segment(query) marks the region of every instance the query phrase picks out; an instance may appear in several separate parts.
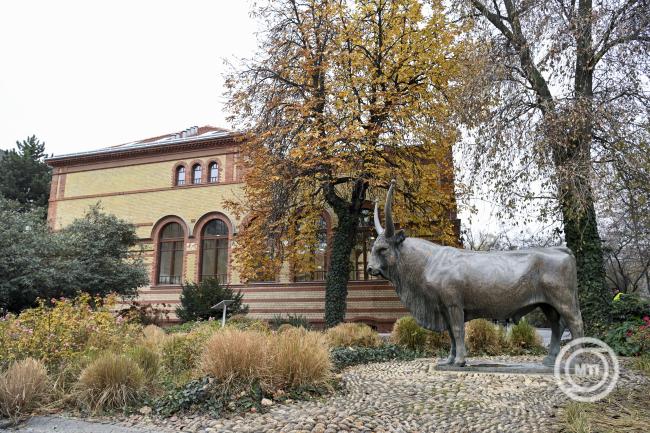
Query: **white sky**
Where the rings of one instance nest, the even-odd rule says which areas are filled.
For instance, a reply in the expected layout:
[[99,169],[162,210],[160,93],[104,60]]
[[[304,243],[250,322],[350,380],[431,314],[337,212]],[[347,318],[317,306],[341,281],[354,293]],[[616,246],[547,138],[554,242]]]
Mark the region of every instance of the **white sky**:
[[181,130],[194,125],[228,126],[222,109],[222,75],[226,70],[223,60],[251,56],[255,47],[256,22],[249,17],[250,0],[123,1],[20,0],[0,2],[0,148],[13,148],[16,141],[33,134],[46,143],[47,153],[60,154],[94,149]]
[[[226,71],[225,60],[252,56],[256,43],[256,22],[249,15],[251,0],[191,0],[177,1],[161,0],[113,1],[32,0],[6,1],[0,3],[0,149],[14,148],[16,141],[33,134],[46,143],[46,152],[57,155],[96,149],[207,124],[228,127],[223,110],[223,75]],[[471,217],[472,231],[501,231],[503,222],[496,219],[494,206],[478,202],[479,214]],[[463,210],[460,216],[465,226],[471,219]]]

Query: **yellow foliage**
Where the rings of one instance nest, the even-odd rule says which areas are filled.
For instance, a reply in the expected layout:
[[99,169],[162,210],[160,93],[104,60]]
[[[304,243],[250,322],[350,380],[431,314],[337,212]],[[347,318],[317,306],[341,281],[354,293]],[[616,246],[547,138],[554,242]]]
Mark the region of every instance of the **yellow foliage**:
[[361,323],[342,323],[332,328],[328,329],[326,333],[328,341],[331,347],[377,347],[381,345],[381,339],[376,331],[375,331],[368,325]]
[[121,350],[135,340],[139,330],[138,326],[121,322],[109,311],[115,300],[111,298],[104,300],[94,298],[84,294],[73,300],[61,299],[48,302],[40,300],[37,307],[25,310],[17,316],[8,315],[0,320],[0,365],[6,365],[12,361],[30,357],[40,360],[53,371],[60,369],[80,358],[83,354],[111,349]]
[[[272,3],[256,11],[267,19],[271,31],[261,45],[260,57],[246,69],[227,79],[233,120],[249,133],[241,146],[245,169],[244,198],[226,204],[235,214],[246,217],[234,248],[242,279],[274,280],[284,260],[289,261],[295,271],[308,272],[314,268],[313,254],[320,217],[327,208],[342,213],[357,201],[367,199],[382,199],[392,177],[399,180],[394,204],[396,220],[413,235],[429,235],[444,243],[456,244],[451,217],[455,208],[452,148],[459,135],[454,119],[454,112],[463,82],[471,78],[465,75],[465,52],[472,47],[458,37],[465,28],[448,20],[441,0],[429,1],[430,9],[425,12],[419,0],[337,2],[310,0],[286,12],[283,2]],[[356,197],[352,194],[357,178],[368,182],[368,197]],[[286,14],[298,14],[300,18],[274,27],[276,19],[281,21]]]

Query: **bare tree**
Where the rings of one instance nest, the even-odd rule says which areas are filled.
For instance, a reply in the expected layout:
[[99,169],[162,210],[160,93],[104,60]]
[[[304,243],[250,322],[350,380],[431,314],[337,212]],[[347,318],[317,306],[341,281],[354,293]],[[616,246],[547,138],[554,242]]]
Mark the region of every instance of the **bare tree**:
[[[602,246],[597,224],[594,185],[600,171],[612,169],[611,161],[621,154],[620,146],[635,150],[648,138],[648,48],[650,40],[650,4],[645,0],[605,0],[594,3],[590,0],[464,0],[456,3],[462,13],[476,20],[473,36],[483,41],[484,53],[476,62],[483,61],[483,70],[463,101],[484,109],[465,111],[480,114],[467,122],[477,126],[470,132],[475,139],[466,151],[475,159],[474,171],[501,196],[504,207],[513,209],[525,201],[541,197],[549,199],[541,214],[561,213],[565,239],[577,258],[581,305],[587,327],[601,321],[610,299],[606,288]],[[531,193],[531,181],[541,182],[543,195]]]

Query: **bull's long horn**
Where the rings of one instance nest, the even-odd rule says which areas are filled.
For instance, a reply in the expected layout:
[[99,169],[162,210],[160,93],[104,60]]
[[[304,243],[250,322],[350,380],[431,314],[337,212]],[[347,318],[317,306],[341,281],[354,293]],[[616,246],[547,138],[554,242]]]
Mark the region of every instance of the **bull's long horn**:
[[374,217],[374,221],[375,229],[377,233],[377,235],[381,235],[384,231],[384,230],[381,226],[379,215],[378,201],[375,201]]
[[385,236],[388,238],[394,236],[394,227],[392,215],[392,205],[394,188],[396,183],[396,179],[393,179],[389,188],[386,199],[385,210]]

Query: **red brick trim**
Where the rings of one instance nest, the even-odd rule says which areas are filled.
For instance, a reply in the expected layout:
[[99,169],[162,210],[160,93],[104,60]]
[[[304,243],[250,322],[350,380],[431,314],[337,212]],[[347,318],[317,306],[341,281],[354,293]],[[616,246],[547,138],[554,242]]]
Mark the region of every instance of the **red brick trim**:
[[[206,183],[205,170],[204,163],[202,160],[198,159],[194,159],[188,164],[189,170],[190,175],[189,182],[186,182],[186,185],[198,185]],[[199,165],[201,168],[201,178],[200,183],[196,184],[194,182],[193,170],[196,165]]]
[[58,201],[62,201],[82,199],[90,199],[95,198],[116,196],[145,193],[165,191],[176,189],[211,187],[227,185],[241,184],[238,182],[223,182],[219,183],[203,184],[166,187],[125,191],[114,192],[95,194],[83,195],[68,197],[55,200]]
[[209,222],[216,219],[223,221],[226,225],[228,229],[228,245],[227,282],[231,282],[232,254],[232,246],[234,231],[234,227],[230,219],[224,214],[222,212],[214,211],[201,216],[194,225],[192,236],[196,239],[198,252],[198,257],[195,272],[195,281],[199,283],[200,277],[200,272],[203,258],[202,243],[202,235],[203,227]]
[[172,287],[179,287],[181,286],[158,285],[158,276],[160,256],[160,231],[165,225],[171,222],[176,222],[180,224],[184,231],[183,252],[183,268],[181,271],[181,276],[185,275],[187,251],[187,246],[189,234],[189,230],[187,225],[183,219],[175,215],[168,215],[158,220],[153,227],[151,237],[153,240],[154,259],[152,264],[151,275],[152,288],[159,287],[171,288]]
[[235,154],[231,153],[226,155],[224,180],[230,182],[234,181],[234,155]]
[[210,175],[209,171],[212,163],[216,163],[217,165],[217,178],[216,182],[212,182],[212,184],[218,184],[222,181],[223,175],[222,173],[223,169],[223,165],[220,160],[221,159],[215,158],[209,158],[206,167],[206,183],[209,183]]
[[183,185],[188,185],[188,176],[192,176],[191,175],[188,170],[187,164],[184,162],[180,161],[175,164],[174,165],[172,169],[171,178],[171,183],[172,187],[178,187],[182,185],[177,185],[177,171],[180,166],[184,167],[185,171],[185,184]]
[[63,173],[59,175],[58,185],[58,189],[57,198],[62,200],[65,196],[65,191],[66,177],[67,177],[66,173]]

